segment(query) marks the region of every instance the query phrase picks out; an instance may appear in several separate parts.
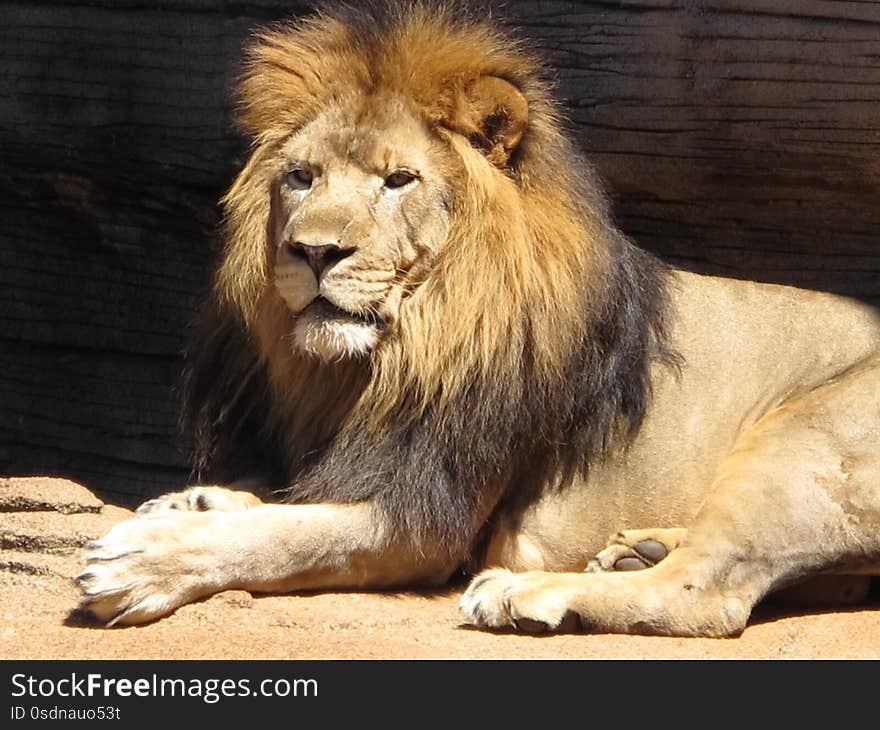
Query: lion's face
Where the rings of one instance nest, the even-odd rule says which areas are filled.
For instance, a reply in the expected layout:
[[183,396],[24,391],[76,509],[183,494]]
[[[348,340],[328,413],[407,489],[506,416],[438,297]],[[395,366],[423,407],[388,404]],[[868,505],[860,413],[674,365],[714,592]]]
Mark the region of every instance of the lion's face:
[[270,228],[275,288],[293,315],[293,349],[329,360],[367,355],[394,326],[404,301],[429,271],[449,231],[452,192],[449,187],[454,159],[444,145],[397,99],[373,99],[356,106],[339,105],[325,110],[282,144],[273,185]]

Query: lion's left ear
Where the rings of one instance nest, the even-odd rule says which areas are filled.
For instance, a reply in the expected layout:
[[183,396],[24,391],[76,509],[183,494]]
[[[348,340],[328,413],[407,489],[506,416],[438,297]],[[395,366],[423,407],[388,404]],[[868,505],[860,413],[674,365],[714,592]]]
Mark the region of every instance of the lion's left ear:
[[525,97],[514,85],[497,76],[482,76],[463,88],[457,99],[449,124],[451,128],[467,137],[472,145],[482,150],[489,161],[498,167],[504,167],[521,140],[528,121],[528,103]]

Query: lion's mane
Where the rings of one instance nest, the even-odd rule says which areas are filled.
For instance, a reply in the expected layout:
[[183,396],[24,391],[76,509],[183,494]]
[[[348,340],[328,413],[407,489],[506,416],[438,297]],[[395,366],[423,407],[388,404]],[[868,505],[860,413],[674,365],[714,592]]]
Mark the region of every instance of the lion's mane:
[[[446,550],[462,556],[475,539],[486,503],[523,504],[548,484],[560,488],[594,459],[631,437],[641,422],[651,395],[650,362],[671,357],[664,344],[664,274],[659,263],[633,246],[610,222],[608,205],[591,168],[566,135],[546,72],[528,47],[494,21],[479,20],[459,6],[402,2],[322,10],[311,17],[272,27],[254,38],[238,88],[241,127],[253,140],[251,157],[226,196],[226,249],[188,355],[185,420],[196,436],[198,476],[202,479],[229,479],[270,470],[289,501],[376,501],[399,530],[414,536],[432,535]],[[288,351],[264,351],[253,333],[260,326],[276,327],[276,340],[283,341],[290,321],[271,318],[271,270],[268,250],[269,180],[265,162],[290,134],[307,122],[333,98],[365,98],[380,88],[407,96],[429,124],[460,155],[464,176],[454,208],[452,230],[432,271],[404,304],[398,325],[367,360],[326,365]],[[465,136],[448,125],[456,90],[484,74],[503,78],[521,91],[528,103],[528,123],[521,142],[504,166],[491,164],[479,134]]]

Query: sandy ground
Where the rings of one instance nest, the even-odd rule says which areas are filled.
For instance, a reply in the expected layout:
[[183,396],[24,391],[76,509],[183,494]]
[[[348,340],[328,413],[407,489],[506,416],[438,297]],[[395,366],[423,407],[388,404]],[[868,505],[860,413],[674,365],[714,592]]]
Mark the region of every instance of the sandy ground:
[[608,635],[527,636],[481,632],[461,626],[457,605],[462,586],[435,593],[345,593],[256,597],[242,591],[223,592],[203,602],[183,607],[172,616],[143,627],[105,629],[90,625],[74,612],[77,591],[71,580],[80,567],[79,548],[86,540],[103,535],[115,522],[130,517],[128,510],[103,504],[82,486],[58,478],[0,479],[0,659],[403,659],[408,658],[631,659],[880,658],[880,603],[875,596],[865,608],[797,615],[778,607],[759,608],[741,637],[723,640],[666,638]]

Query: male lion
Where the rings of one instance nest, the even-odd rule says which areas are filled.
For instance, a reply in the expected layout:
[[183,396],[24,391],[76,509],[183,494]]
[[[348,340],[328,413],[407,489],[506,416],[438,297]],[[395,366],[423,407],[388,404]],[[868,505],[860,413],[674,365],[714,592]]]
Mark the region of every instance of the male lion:
[[484,567],[461,599],[464,615],[475,626],[719,636],[741,632],[755,603],[771,592],[823,575],[858,575],[838,592],[856,592],[880,566],[880,324],[874,310],[832,295],[670,271],[618,232],[589,165],[565,135],[541,65],[522,45],[489,23],[417,2],[368,11],[327,11],[264,32],[253,42],[239,89],[241,127],[254,139],[251,157],[226,196],[227,247],[190,356],[187,396],[201,476],[216,483],[255,477],[283,490],[285,504],[264,504],[254,494],[218,487],[194,487],[150,501],[86,551],[87,566],[78,579],[84,606],[108,624],[148,622],[200,597],[229,588],[262,591],[442,584],[462,565]]

